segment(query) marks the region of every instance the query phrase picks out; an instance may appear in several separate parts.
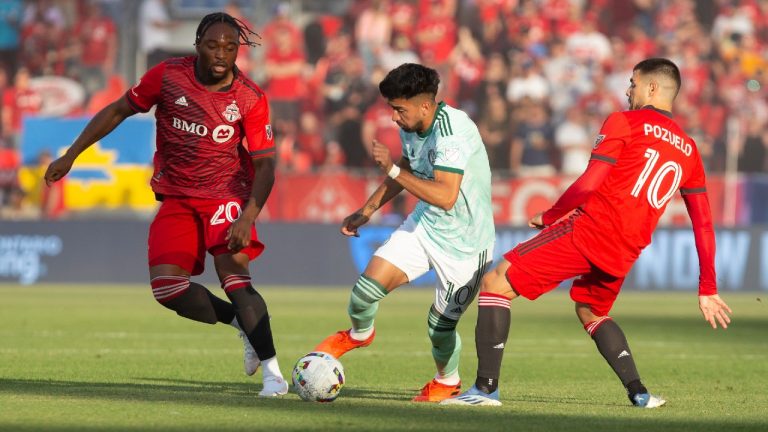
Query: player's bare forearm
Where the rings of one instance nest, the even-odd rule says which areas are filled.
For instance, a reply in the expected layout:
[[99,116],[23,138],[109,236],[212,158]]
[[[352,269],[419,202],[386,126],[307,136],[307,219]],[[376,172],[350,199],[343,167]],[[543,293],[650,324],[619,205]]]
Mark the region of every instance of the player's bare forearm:
[[407,191],[423,201],[447,211],[453,207],[458,197],[461,181],[464,175],[460,174],[436,170],[434,171],[435,179],[431,180],[422,179],[412,174],[410,171],[402,170],[395,180],[398,183]]
[[69,148],[64,155],[53,161],[48,167],[44,175],[45,183],[50,186],[54,182],[61,180],[70,171],[75,160],[80,154],[93,144],[105,136],[110,132],[126,118],[134,113],[124,96],[119,99],[97,113],[86,126],[82,132]]
[[73,143],[67,151],[65,155],[73,160],[94,143],[98,141],[113,130],[128,117],[135,113],[128,103],[124,96],[101,110],[91,119],[78,137]]
[[252,189],[248,200],[244,206],[241,217],[251,225],[257,219],[267,200],[273,187],[275,179],[275,161],[274,157],[266,157],[252,160],[254,171],[254,179]]
[[400,184],[390,178],[386,178],[384,182],[380,185],[368,199],[360,210],[363,215],[369,218],[380,208],[400,193],[402,192],[403,188]]

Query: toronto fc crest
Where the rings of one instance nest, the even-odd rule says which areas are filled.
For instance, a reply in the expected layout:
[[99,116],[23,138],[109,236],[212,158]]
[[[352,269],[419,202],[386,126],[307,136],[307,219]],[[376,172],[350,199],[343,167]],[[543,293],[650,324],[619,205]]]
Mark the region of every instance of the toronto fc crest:
[[236,105],[236,101],[232,101],[232,103],[226,107],[222,114],[228,122],[235,122],[241,118],[240,112],[238,106]]

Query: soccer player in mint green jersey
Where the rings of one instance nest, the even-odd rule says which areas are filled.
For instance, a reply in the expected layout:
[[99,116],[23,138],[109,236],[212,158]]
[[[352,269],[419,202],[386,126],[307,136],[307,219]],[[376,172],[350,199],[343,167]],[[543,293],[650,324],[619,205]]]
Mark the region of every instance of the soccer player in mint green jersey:
[[376,163],[388,176],[360,209],[343,220],[340,233],[355,237],[360,227],[369,221],[372,214],[404,190],[419,198],[418,204],[406,220],[376,252],[352,289],[348,310],[352,325],[351,329],[338,332],[325,339],[315,349],[339,357],[352,349],[370,345],[374,338],[374,320],[380,300],[396,288],[415,279],[434,267],[437,275],[435,298],[428,312],[428,331],[437,372],[414,398],[414,402],[438,402],[459,393],[461,385],[458,369],[461,341],[456,329],[457,322],[476,296],[483,274],[491,261],[495,237],[491,201],[491,175],[487,155],[476,125],[465,113],[435,100],[440,79],[435,70],[416,64],[404,64],[391,71],[379,85],[380,92],[392,109],[392,119],[401,129],[402,156],[394,163],[387,147],[374,140],[372,154]]

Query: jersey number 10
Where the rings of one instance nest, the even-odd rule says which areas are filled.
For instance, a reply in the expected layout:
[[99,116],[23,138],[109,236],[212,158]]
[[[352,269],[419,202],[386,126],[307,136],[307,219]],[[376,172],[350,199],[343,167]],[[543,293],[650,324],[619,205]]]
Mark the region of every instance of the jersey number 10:
[[[646,194],[649,203],[653,208],[660,209],[669,201],[677,190],[680,184],[682,176],[682,167],[676,162],[672,161],[668,161],[663,163],[653,175]],[[653,149],[647,148],[644,155],[648,160],[638,178],[631,193],[632,196],[638,197],[643,187],[651,175],[659,159],[659,152]],[[667,191],[662,194],[660,192],[661,184],[668,175],[673,175],[672,182]]]

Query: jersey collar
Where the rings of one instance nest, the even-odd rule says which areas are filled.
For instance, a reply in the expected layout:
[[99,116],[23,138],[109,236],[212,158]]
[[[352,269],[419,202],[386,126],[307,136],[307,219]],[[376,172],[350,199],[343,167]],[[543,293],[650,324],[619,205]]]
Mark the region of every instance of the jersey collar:
[[424,138],[430,135],[432,131],[437,118],[439,113],[442,111],[445,106],[445,102],[442,101],[438,103],[437,108],[435,112],[435,114],[429,128],[422,134],[417,132],[418,137],[420,138]]
[[662,110],[657,108],[652,105],[646,105],[641,108],[642,109],[650,109],[655,111],[671,119],[675,117],[673,115],[670,111]]

